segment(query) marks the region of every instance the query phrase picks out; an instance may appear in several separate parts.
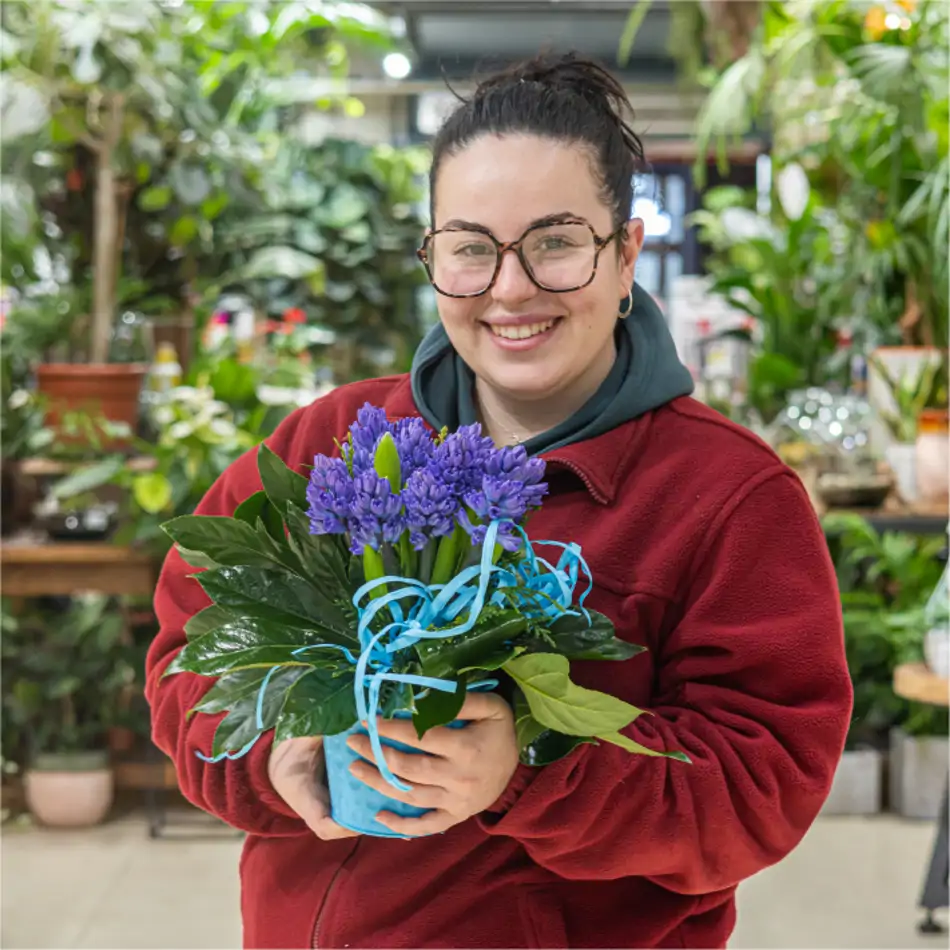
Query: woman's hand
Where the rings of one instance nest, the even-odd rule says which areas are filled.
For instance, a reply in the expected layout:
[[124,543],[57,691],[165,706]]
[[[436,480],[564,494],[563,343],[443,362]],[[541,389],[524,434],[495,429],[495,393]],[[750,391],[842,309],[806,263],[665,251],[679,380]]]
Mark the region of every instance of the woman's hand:
[[286,803],[308,826],[321,841],[357,836],[355,832],[343,828],[330,819],[330,801],[325,779],[325,766],[322,737],[300,737],[285,740],[272,748],[268,764],[268,775],[274,789]]
[[389,797],[432,811],[418,818],[404,818],[389,812],[379,812],[376,820],[395,833],[409,837],[441,833],[490,807],[504,792],[519,762],[512,708],[499,696],[472,692],[467,698],[458,718],[469,722],[463,729],[437,728],[431,730],[420,740],[411,721],[379,719],[379,735],[429,754],[404,753],[384,747],[386,761],[394,774],[413,787],[411,792],[401,792],[384,780],[374,764],[370,742],[367,736],[354,736],[348,742],[349,747],[364,759],[351,765],[351,773],[365,784]]

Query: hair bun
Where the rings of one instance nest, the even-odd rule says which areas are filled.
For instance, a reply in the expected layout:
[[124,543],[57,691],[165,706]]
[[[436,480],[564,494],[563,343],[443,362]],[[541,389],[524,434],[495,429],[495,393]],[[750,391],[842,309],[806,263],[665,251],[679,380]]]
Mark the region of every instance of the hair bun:
[[551,88],[571,91],[619,116],[630,107],[624,91],[617,79],[603,66],[594,60],[581,56],[574,51],[561,54],[545,53],[497,72],[478,84],[475,94],[476,99],[489,92],[518,83],[537,83]]

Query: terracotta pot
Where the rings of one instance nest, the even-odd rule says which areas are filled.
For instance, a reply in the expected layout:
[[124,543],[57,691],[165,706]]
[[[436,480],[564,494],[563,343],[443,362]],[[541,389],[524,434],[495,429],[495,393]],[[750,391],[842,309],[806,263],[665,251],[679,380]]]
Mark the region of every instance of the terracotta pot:
[[100,823],[106,816],[113,802],[114,780],[107,753],[75,753],[71,754],[51,754],[38,756],[24,777],[25,797],[30,811],[39,822],[50,827],[69,828],[88,827]]
[[916,443],[916,464],[918,495],[920,501],[929,504],[945,504],[950,494],[950,421],[950,413],[946,410],[926,410],[920,414],[918,421],[918,433]]
[[41,364],[38,369],[38,391],[48,399],[47,423],[55,427],[66,412],[86,411],[94,415],[100,415],[113,422],[127,424],[134,432],[138,423],[140,391],[149,368],[144,364]]

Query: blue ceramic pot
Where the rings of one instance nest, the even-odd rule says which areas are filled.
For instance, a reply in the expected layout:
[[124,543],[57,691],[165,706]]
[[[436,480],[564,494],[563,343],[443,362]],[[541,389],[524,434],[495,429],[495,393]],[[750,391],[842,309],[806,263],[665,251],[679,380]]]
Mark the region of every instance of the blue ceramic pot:
[[[430,811],[394,799],[367,786],[350,773],[349,769],[360,757],[346,745],[352,735],[367,735],[367,731],[359,722],[345,732],[324,738],[324,749],[327,779],[331,802],[331,817],[341,827],[369,836],[396,838],[404,838],[377,822],[374,816],[381,811],[388,811],[403,817],[418,817]],[[417,749],[381,737],[382,746],[413,754],[426,754]],[[468,690],[487,691],[497,686],[497,681],[491,680],[473,684]],[[448,724],[448,728],[463,728],[467,723],[461,719]],[[396,712],[395,719],[411,719],[411,712]]]
[[[367,735],[366,729],[358,723],[344,733],[324,738],[324,750],[328,785],[331,799],[331,817],[340,826],[365,835],[394,838],[403,837],[377,822],[374,816],[381,811],[388,811],[403,817],[419,817],[429,811],[392,798],[367,786],[350,773],[350,766],[361,758],[345,744],[352,735]],[[381,737],[382,746],[413,754],[426,754],[419,750]],[[411,713],[397,713],[395,719],[411,719]],[[448,726],[459,729],[467,723],[457,720]]]

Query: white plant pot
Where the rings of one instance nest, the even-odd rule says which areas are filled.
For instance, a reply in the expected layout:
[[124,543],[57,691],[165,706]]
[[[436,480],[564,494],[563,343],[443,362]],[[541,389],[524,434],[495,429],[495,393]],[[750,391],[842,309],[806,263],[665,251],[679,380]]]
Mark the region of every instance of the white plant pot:
[[925,660],[928,668],[934,675],[944,679],[950,679],[950,627],[940,626],[929,630],[925,636],[924,645]]
[[916,737],[908,735],[900,729],[892,729],[890,735],[890,761],[889,794],[891,810],[906,818],[935,820],[938,816],[950,766],[950,744],[947,736],[932,736]]
[[858,749],[845,751],[835,773],[830,793],[822,809],[822,814],[832,816],[856,816],[873,815],[881,812],[883,783],[883,754],[877,749]]
[[885,448],[885,457],[888,464],[894,472],[898,491],[903,501],[909,503],[915,501],[918,495],[917,474],[917,446],[912,443],[892,443]]

